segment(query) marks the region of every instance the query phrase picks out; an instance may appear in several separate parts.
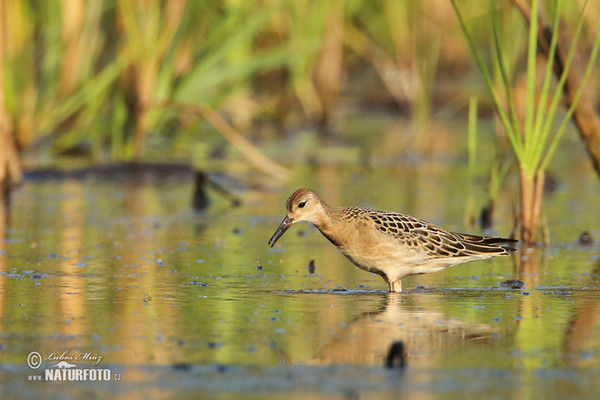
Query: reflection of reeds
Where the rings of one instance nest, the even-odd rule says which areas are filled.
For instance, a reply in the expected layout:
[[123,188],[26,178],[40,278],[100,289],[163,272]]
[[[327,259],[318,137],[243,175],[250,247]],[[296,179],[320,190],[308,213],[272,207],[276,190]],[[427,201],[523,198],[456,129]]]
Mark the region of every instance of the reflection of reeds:
[[[9,220],[9,201],[8,192],[4,193],[0,192],[0,288],[6,288],[6,277],[5,273],[7,268],[5,255],[6,249],[6,242]],[[3,322],[5,318],[5,312],[6,290],[2,290],[0,293],[0,332],[6,332]]]
[[[87,333],[85,327],[84,320],[87,313],[84,279],[80,276],[82,272],[81,261],[84,240],[85,218],[83,191],[83,186],[81,182],[73,181],[66,181],[63,187],[64,199],[61,204],[60,214],[63,216],[60,239],[60,250],[61,260],[60,267],[61,277],[57,295],[57,314],[61,316],[57,321],[56,331],[65,335],[74,335],[76,341],[80,339],[80,335]],[[66,343],[66,348],[73,348],[74,343]]]
[[[573,314],[571,318],[563,339],[563,357],[568,365],[580,366],[583,362],[581,353],[587,348],[591,347],[589,342],[594,337],[596,323],[600,315],[600,303],[596,297],[587,297],[576,301]],[[599,288],[600,284],[600,260],[594,267],[591,273],[588,286],[596,295],[600,292]]]
[[[181,356],[168,340],[178,334],[176,327],[171,320],[179,316],[180,310],[163,299],[173,297],[172,274],[165,275],[165,272],[150,255],[158,253],[164,237],[156,237],[155,232],[149,231],[143,218],[158,212],[159,205],[156,188],[152,188],[138,182],[138,184],[128,186],[123,195],[122,206],[131,218],[127,231],[127,238],[124,246],[120,246],[118,252],[122,260],[117,268],[115,285],[110,288],[117,300],[118,307],[110,321],[117,326],[113,340],[122,344],[118,357],[128,363],[164,365]],[[126,244],[130,240],[136,243],[133,247]],[[138,374],[127,379],[135,380],[139,379]],[[163,233],[167,237],[173,233],[168,231]],[[130,272],[125,268],[130,268]]]

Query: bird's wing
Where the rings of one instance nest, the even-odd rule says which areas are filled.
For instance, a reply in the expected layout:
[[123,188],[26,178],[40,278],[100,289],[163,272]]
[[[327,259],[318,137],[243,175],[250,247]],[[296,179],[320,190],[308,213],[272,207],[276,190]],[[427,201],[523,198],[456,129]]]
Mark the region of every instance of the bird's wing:
[[372,220],[379,231],[400,241],[406,246],[413,249],[426,252],[429,256],[440,257],[460,257],[480,255],[497,255],[506,254],[514,249],[501,246],[502,243],[515,241],[511,239],[462,234],[446,231],[426,221],[398,213],[382,211],[367,212],[367,217]]

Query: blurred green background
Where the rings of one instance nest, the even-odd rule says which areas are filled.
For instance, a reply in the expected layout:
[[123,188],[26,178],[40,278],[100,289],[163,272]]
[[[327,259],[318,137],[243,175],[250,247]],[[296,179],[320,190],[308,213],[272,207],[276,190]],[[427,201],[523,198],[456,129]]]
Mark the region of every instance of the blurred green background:
[[[35,151],[34,164],[64,154],[82,155],[94,163],[115,160],[143,160],[148,156],[192,158],[195,144],[224,138],[238,146],[252,147],[245,138],[256,144],[313,130],[319,139],[348,135],[349,128],[340,128],[340,120],[358,113],[384,114],[409,121],[393,143],[384,143],[387,151],[431,151],[432,139],[456,116],[465,117],[470,96],[481,95],[480,107],[487,110],[485,88],[476,70],[452,6],[448,0],[391,0],[361,1],[357,0],[167,1],[142,0],[68,1],[0,0],[0,131],[12,136],[21,155]],[[523,65],[528,31],[523,19],[508,0],[497,4],[506,64],[512,79],[519,86],[519,64]],[[474,36],[483,49],[492,45],[488,2],[465,0],[458,2]],[[569,1],[563,7],[564,18],[577,21],[583,1]],[[592,1],[583,18],[592,29],[600,17],[600,6]],[[580,47],[583,52],[591,46],[594,34],[585,27]],[[354,136],[369,136],[368,127]],[[597,88],[597,76],[589,83]],[[450,137],[448,143],[464,140]],[[252,160],[253,154],[241,151]]]
[[[558,106],[557,120],[569,121],[569,113],[560,106],[565,90],[537,46],[518,4],[530,4],[522,1],[379,0],[375,1],[339,0],[186,1],[128,0],[107,1],[73,0],[52,1],[0,0],[0,182],[20,181],[24,169],[54,167],[65,160],[76,160],[77,166],[104,165],[122,161],[183,163],[205,172],[224,171],[239,159],[280,182],[290,177],[289,165],[334,163],[369,166],[435,158],[469,163],[469,182],[484,180],[488,199],[479,202],[491,209],[510,167],[520,169],[522,240],[535,243],[546,169],[563,132],[555,120],[553,106]],[[595,100],[599,81],[593,62],[600,41],[596,31],[600,13],[599,2],[539,0],[540,13],[568,39],[562,50],[574,49],[566,60],[582,73],[589,65],[590,77],[564,86],[586,87]],[[488,78],[485,82],[475,60],[477,55],[488,68]],[[469,33],[462,30],[457,15],[459,11]],[[510,108],[510,119],[495,117]],[[470,199],[467,206],[473,221],[474,207]]]

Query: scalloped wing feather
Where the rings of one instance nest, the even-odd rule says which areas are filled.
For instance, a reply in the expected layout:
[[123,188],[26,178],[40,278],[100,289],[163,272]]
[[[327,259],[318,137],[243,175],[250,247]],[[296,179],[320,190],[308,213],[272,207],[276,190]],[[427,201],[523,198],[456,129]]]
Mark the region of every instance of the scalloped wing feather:
[[431,257],[468,257],[504,255],[516,249],[501,245],[517,240],[497,237],[490,237],[450,232],[442,229],[423,220],[397,213],[365,209],[353,209],[355,217],[360,213],[370,219],[379,231],[400,241],[409,248],[426,252]]

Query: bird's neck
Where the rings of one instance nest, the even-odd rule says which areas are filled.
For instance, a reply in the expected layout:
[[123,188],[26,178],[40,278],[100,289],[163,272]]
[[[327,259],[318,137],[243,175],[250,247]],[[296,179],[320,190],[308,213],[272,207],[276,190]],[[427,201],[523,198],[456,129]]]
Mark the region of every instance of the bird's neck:
[[343,213],[341,208],[331,207],[324,203],[322,203],[323,211],[313,223],[314,226],[318,228],[321,233],[333,244],[338,247],[343,246],[344,242],[340,234],[340,228],[339,226],[341,214]]

